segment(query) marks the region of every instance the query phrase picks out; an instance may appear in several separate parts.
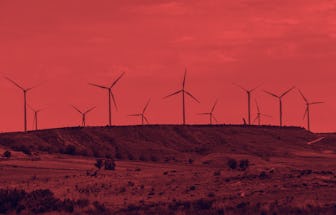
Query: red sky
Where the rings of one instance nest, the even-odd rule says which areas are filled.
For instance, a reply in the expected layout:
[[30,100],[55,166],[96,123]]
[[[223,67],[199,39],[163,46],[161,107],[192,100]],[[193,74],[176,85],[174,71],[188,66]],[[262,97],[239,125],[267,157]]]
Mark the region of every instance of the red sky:
[[[45,84],[29,92],[28,103],[37,108],[47,108],[39,114],[40,127],[45,128],[80,125],[80,116],[69,106],[72,104],[84,109],[93,106],[98,107],[87,116],[87,125],[105,125],[107,121],[107,109],[106,92],[90,86],[86,83],[110,84],[122,71],[127,72],[114,89],[120,111],[113,113],[114,124],[134,124],[140,121],[136,118],[126,116],[140,111],[149,98],[153,98],[148,110],[148,117],[152,123],[177,123],[181,122],[180,97],[163,100],[162,97],[179,89],[185,66],[188,70],[187,87],[201,102],[201,105],[188,100],[187,119],[188,123],[206,123],[208,119],[196,113],[208,111],[215,99],[219,99],[216,116],[223,123],[241,123],[241,119],[246,116],[246,94],[231,83],[236,82],[248,88],[263,84],[254,96],[258,99],[263,113],[273,115],[272,119],[265,119],[266,124],[278,124],[278,101],[262,92],[263,89],[279,93],[294,85],[301,89],[310,100],[327,102],[311,108],[312,131],[335,131],[336,109],[335,81],[336,75],[336,0],[213,0],[209,1],[193,0],[176,1],[142,0],[99,0],[60,0],[56,1],[34,0],[0,0],[0,72],[2,76],[8,76],[27,87],[43,82]],[[0,80],[0,97],[2,101],[0,116],[0,131],[22,130],[23,126],[22,93],[13,85],[4,79]],[[286,125],[304,126],[306,122],[302,119],[305,108],[303,100],[296,90],[284,97],[284,120]],[[32,112],[28,111],[28,127],[32,127]],[[256,109],[253,104],[253,117]]]

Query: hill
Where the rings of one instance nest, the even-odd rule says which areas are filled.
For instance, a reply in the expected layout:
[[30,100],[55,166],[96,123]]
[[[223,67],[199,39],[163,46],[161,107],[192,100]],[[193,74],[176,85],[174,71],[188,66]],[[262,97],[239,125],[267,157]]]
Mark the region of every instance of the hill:
[[[117,159],[122,160],[163,161],[183,161],[214,156],[217,154],[238,155],[246,155],[255,156],[265,159],[272,157],[286,157],[300,154],[322,152],[328,150],[336,150],[336,145],[334,144],[336,137],[331,134],[315,134],[298,127],[249,126],[229,125],[218,125],[214,126],[202,125],[189,125],[185,126],[175,125],[149,125],[147,126],[84,127],[86,128],[79,127],[52,129],[26,132],[4,133],[0,134],[0,146],[6,147],[18,151],[22,151],[29,155],[32,152],[42,152],[101,157],[111,156]],[[308,145],[307,143],[322,136],[327,137],[319,142],[321,143]]]

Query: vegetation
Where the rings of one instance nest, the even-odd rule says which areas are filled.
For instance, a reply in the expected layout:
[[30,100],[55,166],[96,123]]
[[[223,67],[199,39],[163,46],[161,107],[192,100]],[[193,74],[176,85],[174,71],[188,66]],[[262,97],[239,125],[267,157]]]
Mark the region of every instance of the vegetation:
[[234,159],[229,159],[227,163],[228,167],[233,170],[235,170],[237,167],[237,161]]
[[76,150],[77,151],[75,146],[73,145],[67,145],[64,152],[65,154],[74,155],[76,154]]
[[245,171],[249,166],[249,160],[245,159],[244,160],[240,160],[239,165],[239,169],[243,171]]
[[7,150],[7,152],[6,150],[3,154],[3,157],[7,158],[8,160],[11,156],[11,152]]
[[105,159],[104,164],[104,165],[105,170],[115,170],[115,165],[116,167],[114,160],[112,159]]
[[11,189],[0,189],[0,213],[5,214],[9,213],[12,214],[16,213],[29,214],[35,214],[55,212],[62,213],[72,213],[75,211],[81,211],[81,213],[90,214],[109,214],[109,210],[103,205],[98,202],[93,202],[91,207],[88,200],[84,199],[76,200],[78,201],[67,199],[61,200],[55,197],[53,193],[49,189],[45,189],[35,190],[31,192],[27,192],[23,190]]
[[96,163],[94,165],[95,167],[99,169],[99,170],[103,167],[104,161],[103,159],[96,159]]
[[105,170],[115,170],[115,166],[116,167],[114,159],[110,158],[105,158],[107,159],[96,159],[96,163],[93,165],[100,170],[103,166]]

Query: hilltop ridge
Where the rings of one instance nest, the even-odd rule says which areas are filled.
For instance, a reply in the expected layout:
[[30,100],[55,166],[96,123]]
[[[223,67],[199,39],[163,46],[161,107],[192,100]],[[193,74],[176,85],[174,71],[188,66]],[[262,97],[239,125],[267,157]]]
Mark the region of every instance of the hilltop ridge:
[[302,128],[296,127],[258,126],[226,125],[217,125],[213,126],[205,125],[147,125],[145,126],[123,126],[101,127],[80,127],[60,128],[26,132],[18,132],[4,133],[0,134],[0,146],[19,151],[57,153],[100,157],[111,156],[121,160],[140,160],[165,161],[169,160],[184,161],[190,158],[198,158],[220,153],[225,154],[242,154],[256,156],[265,159],[275,156],[289,156],[297,153],[295,152],[320,152],[327,149],[332,150],[336,147],[332,144],[324,144],[329,141],[327,137],[321,144],[308,145],[307,143],[321,136],[323,134],[314,134]]

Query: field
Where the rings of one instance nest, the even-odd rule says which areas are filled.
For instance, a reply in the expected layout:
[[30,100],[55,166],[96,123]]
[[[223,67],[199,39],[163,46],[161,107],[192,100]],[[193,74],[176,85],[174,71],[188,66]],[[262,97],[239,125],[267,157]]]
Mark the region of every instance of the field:
[[[0,188],[4,194],[0,199],[0,212],[20,212],[24,214],[43,212],[51,214],[59,213],[96,214],[268,214],[336,214],[335,194],[336,188],[336,153],[336,134],[313,134],[301,128],[291,127],[280,128],[276,127],[236,126],[170,126],[144,126],[73,128],[55,129],[24,133],[8,133],[0,134],[0,155],[7,150],[11,152],[11,158],[2,158],[0,162]],[[99,170],[94,166],[97,157],[112,157],[116,159],[116,167],[114,171],[103,169]],[[21,190],[25,192],[14,204],[10,205],[8,199],[14,190]],[[33,206],[25,198],[39,199]],[[57,205],[52,207],[41,207],[37,210],[32,210],[38,205]]]

